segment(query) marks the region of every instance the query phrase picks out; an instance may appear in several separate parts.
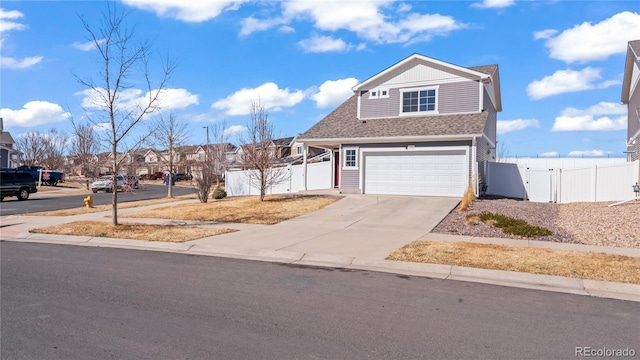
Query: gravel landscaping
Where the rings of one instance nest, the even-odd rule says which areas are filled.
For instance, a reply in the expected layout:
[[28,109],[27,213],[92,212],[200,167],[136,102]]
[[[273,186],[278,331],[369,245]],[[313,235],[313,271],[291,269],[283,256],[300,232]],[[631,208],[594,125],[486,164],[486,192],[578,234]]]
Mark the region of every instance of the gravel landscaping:
[[501,214],[524,220],[530,224],[544,227],[552,231],[553,235],[534,238],[537,240],[607,246],[640,248],[640,201],[635,201],[612,207],[607,206],[613,202],[556,204],[550,203],[537,203],[519,200],[486,198],[475,200],[467,211],[460,213],[456,207],[440,224],[434,228],[433,233],[439,233],[485,237],[520,238],[517,236],[505,234],[501,230],[482,223],[475,225],[466,225],[466,218],[467,214],[478,214],[485,211]]

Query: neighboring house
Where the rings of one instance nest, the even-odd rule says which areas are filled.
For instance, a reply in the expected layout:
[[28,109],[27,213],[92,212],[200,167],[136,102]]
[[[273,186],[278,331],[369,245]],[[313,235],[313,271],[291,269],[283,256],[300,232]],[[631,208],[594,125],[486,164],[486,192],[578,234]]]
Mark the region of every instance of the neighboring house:
[[20,166],[20,156],[22,153],[17,150],[13,148],[15,142],[10,133],[4,131],[3,120],[4,119],[0,118],[0,167],[5,168],[14,168]]
[[625,67],[623,80],[621,101],[628,106],[627,127],[626,145],[627,161],[633,161],[640,160],[640,40],[635,40],[628,43]]
[[497,112],[502,111],[498,65],[462,67],[417,54],[414,54],[353,87],[354,95],[306,132],[295,139],[305,147],[312,146],[332,151],[332,183],[344,193],[386,194],[461,197],[471,181],[477,195],[479,183],[484,182],[485,161],[495,161],[496,129]]

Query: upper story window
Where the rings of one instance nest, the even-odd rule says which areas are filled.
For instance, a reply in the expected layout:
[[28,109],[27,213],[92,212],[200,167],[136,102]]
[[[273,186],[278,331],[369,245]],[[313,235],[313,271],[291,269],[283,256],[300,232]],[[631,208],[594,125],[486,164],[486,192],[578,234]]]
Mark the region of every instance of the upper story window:
[[389,98],[389,90],[385,88],[377,88],[369,91],[369,97],[370,99]]
[[422,113],[437,112],[437,88],[427,88],[425,89],[421,89],[409,91],[402,91],[402,103],[401,112],[402,114],[413,113]]
[[303,149],[302,145],[298,145],[296,148],[296,153],[297,155],[301,155],[303,153]]

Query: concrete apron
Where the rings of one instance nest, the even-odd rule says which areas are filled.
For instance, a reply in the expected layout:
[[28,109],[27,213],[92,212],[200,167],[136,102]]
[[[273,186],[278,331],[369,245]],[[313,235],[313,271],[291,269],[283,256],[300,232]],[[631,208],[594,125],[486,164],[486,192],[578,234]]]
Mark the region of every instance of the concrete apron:
[[195,250],[199,247],[214,247],[248,249],[264,249],[278,251],[302,253],[312,253],[353,257],[362,257],[383,259],[396,249],[429,233],[458,203],[459,199],[449,198],[359,195],[349,195],[343,199],[321,210],[271,226],[262,226],[233,233],[192,241]]

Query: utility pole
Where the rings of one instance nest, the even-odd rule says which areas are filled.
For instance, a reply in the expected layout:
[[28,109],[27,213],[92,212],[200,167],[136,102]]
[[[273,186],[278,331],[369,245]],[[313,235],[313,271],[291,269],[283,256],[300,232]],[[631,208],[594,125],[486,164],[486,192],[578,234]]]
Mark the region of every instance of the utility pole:
[[203,128],[206,128],[206,140],[205,157],[205,162],[209,161],[208,160],[208,156],[210,140],[209,135],[209,127],[207,126],[203,126]]

